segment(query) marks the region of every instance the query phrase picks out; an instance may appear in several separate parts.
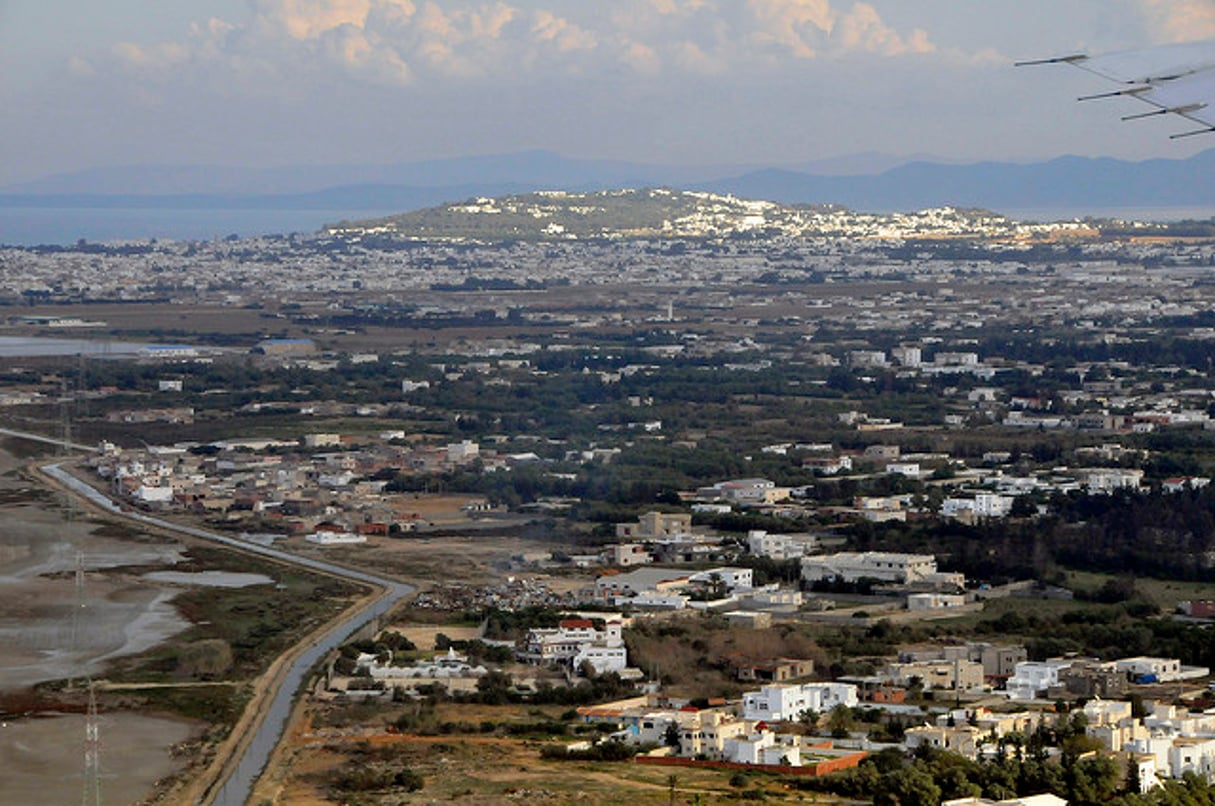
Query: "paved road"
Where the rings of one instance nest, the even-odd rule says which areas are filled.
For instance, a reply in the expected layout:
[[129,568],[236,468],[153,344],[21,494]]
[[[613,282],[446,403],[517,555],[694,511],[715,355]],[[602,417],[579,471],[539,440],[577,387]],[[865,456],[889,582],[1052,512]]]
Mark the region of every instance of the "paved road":
[[100,507],[130,519],[156,527],[223,544],[292,564],[379,587],[385,592],[369,605],[333,627],[300,655],[290,667],[233,771],[208,802],[221,806],[244,806],[249,799],[253,786],[282,737],[296,693],[302,686],[309,671],[329,652],[343,643],[359,628],[373,618],[385,613],[399,600],[413,591],[411,586],[326,562],[255,544],[240,539],[170,522],[138,512],[124,511],[112,500],[63,470],[59,463],[42,467],[42,471]]

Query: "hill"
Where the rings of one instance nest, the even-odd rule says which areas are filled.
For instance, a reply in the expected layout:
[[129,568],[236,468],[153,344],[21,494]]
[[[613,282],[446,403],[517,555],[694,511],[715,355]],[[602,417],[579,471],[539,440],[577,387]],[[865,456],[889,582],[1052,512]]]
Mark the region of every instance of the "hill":
[[326,229],[331,233],[346,236],[388,235],[425,240],[471,240],[475,241],[730,237],[765,236],[892,236],[1026,235],[1050,225],[1023,225],[991,212],[944,207],[910,214],[879,215],[855,212],[835,205],[785,205],[705,192],[662,189],[580,192],[548,191],[491,198],[480,197],[383,218],[333,224]]

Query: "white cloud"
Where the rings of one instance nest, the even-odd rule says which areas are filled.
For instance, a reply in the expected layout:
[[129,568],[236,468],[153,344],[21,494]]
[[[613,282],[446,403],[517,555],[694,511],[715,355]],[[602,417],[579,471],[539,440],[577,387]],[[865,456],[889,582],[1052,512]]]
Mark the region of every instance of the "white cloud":
[[783,47],[796,58],[807,59],[826,54],[834,55],[859,52],[882,56],[898,56],[911,53],[918,54],[935,52],[936,48],[926,31],[918,28],[904,35],[885,22],[875,7],[869,3],[857,2],[848,7],[837,7],[829,0],[747,0],[756,28],[751,40],[761,45]]
[[272,26],[279,27],[294,39],[314,39],[326,32],[344,25],[362,26],[370,7],[370,0],[252,0],[256,17]]
[[584,5],[581,0],[526,0],[527,12],[505,0],[250,0],[251,16],[242,22],[214,19],[194,24],[183,42],[151,45],[121,44],[112,52],[125,67],[161,72],[188,64],[192,80],[205,73],[219,87],[227,73],[230,90],[254,95],[265,90],[244,85],[277,81],[291,90],[309,76],[326,81],[362,81],[373,86],[401,87],[445,80],[466,81],[611,75],[622,66],[635,74],[697,77],[784,69],[789,63],[853,53],[879,57],[932,53],[937,48],[925,30],[896,30],[870,3],[835,0],[627,0],[611,6]]
[[653,48],[641,42],[632,42],[627,44],[620,56],[622,62],[631,69],[639,73],[649,75],[656,75],[662,71],[662,60],[657,51]]
[[543,43],[550,43],[559,51],[564,53],[594,49],[598,43],[597,37],[591,32],[547,10],[539,10],[534,13],[531,31],[536,40]]
[[127,42],[120,42],[114,46],[113,51],[120,61],[131,67],[155,70],[164,70],[181,64],[190,58],[190,50],[186,45],[178,43],[165,43],[149,46],[141,46]]
[[501,37],[504,29],[516,16],[517,10],[503,2],[496,2],[469,14],[470,26],[470,37],[474,39],[484,38],[491,39],[497,39]]
[[906,38],[883,22],[876,9],[867,3],[856,3],[848,13],[839,18],[835,34],[838,44],[846,51],[862,51],[890,56],[895,56],[910,53],[930,53],[936,50],[923,29],[916,29]]
[[1215,38],[1215,0],[1140,0],[1144,10],[1155,29],[1167,42],[1184,42]]
[[831,6],[830,0],[748,0],[748,6],[759,26],[754,36],[756,41],[764,44],[771,43],[786,47],[796,58],[814,58],[817,54],[817,48],[813,43],[823,38],[823,34],[830,34],[835,24],[837,15]]
[[380,84],[391,86],[405,86],[413,80],[413,72],[409,65],[394,48],[383,45],[375,35],[349,24],[325,31],[319,38],[321,51],[330,62],[344,67],[352,76]]
[[725,73],[729,67],[728,63],[723,59],[716,58],[710,55],[694,42],[690,41],[685,41],[674,45],[674,51],[675,63],[686,72],[694,74],[709,75],[719,75]]

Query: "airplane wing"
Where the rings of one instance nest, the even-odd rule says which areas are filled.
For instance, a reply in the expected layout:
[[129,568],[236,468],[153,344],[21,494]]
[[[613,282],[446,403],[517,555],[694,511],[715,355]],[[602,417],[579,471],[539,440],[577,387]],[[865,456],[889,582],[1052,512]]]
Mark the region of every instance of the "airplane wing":
[[1047,64],[1069,64],[1117,83],[1118,89],[1078,99],[1084,101],[1128,96],[1154,108],[1150,111],[1124,116],[1122,120],[1133,120],[1162,115],[1176,115],[1202,127],[1172,135],[1173,139],[1215,132],[1215,39],[1093,56],[1077,54],[1020,62],[1016,66]]

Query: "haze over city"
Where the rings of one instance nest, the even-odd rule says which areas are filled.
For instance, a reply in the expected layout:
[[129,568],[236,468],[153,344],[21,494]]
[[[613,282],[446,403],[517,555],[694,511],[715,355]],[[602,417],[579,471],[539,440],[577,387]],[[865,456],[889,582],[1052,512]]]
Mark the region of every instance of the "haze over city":
[[1094,77],[1064,69],[1013,71],[1014,60],[1076,52],[1098,53],[1215,36],[1215,1],[1099,0],[992,2],[801,0],[629,0],[609,4],[546,0],[412,2],[408,0],[224,0],[205,5],[128,0],[72,6],[17,0],[0,5],[0,151],[0,187],[84,169],[128,165],[217,165],[247,167],[396,162],[544,149],[575,157],[726,166],[794,165],[868,152],[897,156],[927,155],[944,160],[1037,160],[1068,154],[1139,159],[1189,156],[1211,144],[1205,137],[1170,143],[1165,121],[1119,125],[1107,107],[1074,104],[1075,96],[1103,88]]

